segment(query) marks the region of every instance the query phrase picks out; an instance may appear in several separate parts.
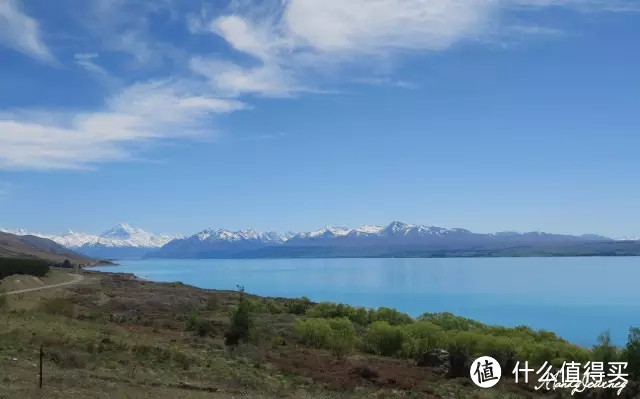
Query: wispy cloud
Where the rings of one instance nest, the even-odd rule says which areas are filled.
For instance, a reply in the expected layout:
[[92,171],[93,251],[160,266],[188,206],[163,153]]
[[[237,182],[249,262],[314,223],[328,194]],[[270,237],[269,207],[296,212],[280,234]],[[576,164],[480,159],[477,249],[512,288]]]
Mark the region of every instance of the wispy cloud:
[[77,64],[86,70],[96,75],[101,79],[110,80],[112,79],[111,75],[102,67],[95,62],[99,56],[97,53],[77,53],[73,55]]
[[52,62],[54,59],[49,49],[41,39],[39,25],[35,20],[24,13],[18,0],[4,0],[0,2],[0,44],[45,62]]
[[[211,15],[206,12],[189,16],[189,25],[192,32],[201,34],[207,32],[220,36],[236,51],[255,58],[257,65],[247,66],[217,59],[193,58],[191,64],[192,70],[208,78],[213,86],[238,95],[247,93],[269,95],[278,95],[317,90],[309,76],[322,76],[334,71],[341,72],[339,66],[359,64],[367,70],[374,61],[412,52],[430,52],[441,51],[463,41],[486,42],[497,35],[510,36],[559,36],[565,33],[562,29],[534,24],[516,25],[509,22],[508,14],[513,11],[524,12],[551,7],[560,7],[591,12],[636,11],[637,3],[621,0],[352,0],[290,0],[283,2],[265,0],[260,6],[250,1],[236,1],[227,15]],[[388,77],[368,79],[371,84],[387,84],[410,88],[410,83]]]
[[137,144],[152,140],[176,140],[200,135],[210,130],[209,120],[214,114],[226,113],[244,109],[245,105],[238,101],[211,97],[199,94],[182,82],[159,81],[132,85],[108,100],[106,110],[76,114],[67,114],[43,111],[35,113],[10,112],[0,115],[0,168],[11,169],[62,169],[85,168],[96,163],[130,158]]
[[458,41],[480,34],[495,8],[495,0],[447,0],[423,1],[419,0],[398,2],[394,0],[289,0],[280,9],[271,4],[258,8],[236,9],[234,14],[213,17],[209,20],[189,20],[193,31],[213,33],[221,37],[235,50],[254,57],[259,65],[249,67],[213,59],[193,58],[191,64],[193,71],[207,77],[214,86],[237,94],[250,93],[268,95],[278,95],[317,90],[311,85],[302,83],[309,73],[322,75],[340,65],[358,63],[369,57],[387,57],[392,54],[410,51],[437,51],[447,48]]
[[399,79],[395,79],[387,77],[361,77],[353,79],[354,84],[355,83],[376,86],[387,86],[405,89],[415,89],[419,86],[414,83]]
[[[100,80],[119,83],[105,85],[104,104],[101,108],[81,111],[21,108],[0,113],[0,169],[19,169],[87,168],[102,162],[137,159],[141,145],[210,136],[216,115],[250,108],[251,96],[274,97],[293,97],[307,93],[336,93],[341,82],[414,89],[415,84],[394,76],[393,67],[372,72],[372,65],[396,65],[407,54],[438,52],[464,42],[483,43],[496,35],[537,37],[564,34],[562,28],[539,25],[534,18],[526,18],[527,24],[516,24],[510,14],[530,13],[533,17],[541,9],[556,7],[592,12],[637,12],[639,8],[636,2],[617,0],[264,0],[231,0],[229,8],[216,10],[180,0],[86,0],[75,18],[76,30],[72,36],[83,44],[59,54],[74,54],[71,59],[58,62],[76,64]],[[26,13],[19,0],[0,0],[0,44],[45,62],[53,62],[56,48],[47,47],[37,21]],[[152,29],[161,17],[181,27],[188,39],[176,43],[174,35],[160,34]],[[208,39],[223,39],[226,49],[193,45]],[[267,134],[245,138],[250,141],[281,137]]]

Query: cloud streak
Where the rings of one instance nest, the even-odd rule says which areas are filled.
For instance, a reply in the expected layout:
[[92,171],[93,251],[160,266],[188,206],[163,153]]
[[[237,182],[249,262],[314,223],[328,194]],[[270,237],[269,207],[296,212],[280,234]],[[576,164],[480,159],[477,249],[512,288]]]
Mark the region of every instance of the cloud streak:
[[238,101],[211,97],[195,93],[180,83],[168,81],[161,81],[132,85],[109,100],[105,110],[68,115],[43,111],[38,113],[6,113],[0,117],[0,168],[11,169],[69,169],[86,168],[99,162],[128,159],[137,144],[153,140],[177,140],[201,135],[210,130],[210,120],[213,115],[245,109],[245,105]]
[[39,25],[34,19],[26,15],[22,10],[18,0],[3,0],[0,4],[0,44],[45,62],[53,62],[54,59],[50,51],[41,39]]

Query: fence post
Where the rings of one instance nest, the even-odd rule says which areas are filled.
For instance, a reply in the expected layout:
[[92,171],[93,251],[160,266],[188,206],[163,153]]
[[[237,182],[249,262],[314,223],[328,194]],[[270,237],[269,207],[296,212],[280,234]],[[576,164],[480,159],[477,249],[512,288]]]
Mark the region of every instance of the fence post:
[[40,349],[40,353],[39,360],[40,358],[39,367],[39,387],[41,390],[43,383],[43,348],[41,345]]

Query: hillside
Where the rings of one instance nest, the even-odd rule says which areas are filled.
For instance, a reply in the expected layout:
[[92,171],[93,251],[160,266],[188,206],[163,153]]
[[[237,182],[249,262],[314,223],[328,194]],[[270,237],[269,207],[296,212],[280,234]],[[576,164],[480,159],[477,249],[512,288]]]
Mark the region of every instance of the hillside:
[[42,259],[54,262],[61,262],[68,258],[73,263],[84,265],[88,264],[95,263],[93,259],[79,255],[74,252],[51,240],[39,237],[28,235],[21,236],[8,233],[0,232],[0,257],[9,257],[35,259]]

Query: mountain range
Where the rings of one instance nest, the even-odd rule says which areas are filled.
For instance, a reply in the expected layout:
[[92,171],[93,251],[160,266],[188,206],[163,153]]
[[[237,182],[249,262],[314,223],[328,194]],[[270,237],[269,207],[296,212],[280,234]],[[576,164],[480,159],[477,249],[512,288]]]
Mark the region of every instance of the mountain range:
[[[593,234],[577,235],[568,235],[539,232],[502,232],[486,234],[477,233],[461,228],[448,228],[409,224],[395,221],[386,226],[364,226],[356,228],[340,227],[326,227],[316,231],[295,233],[260,232],[250,229],[235,231],[209,228],[188,237],[153,234],[122,223],[98,236],[70,231],[61,235],[49,235],[31,234],[49,239],[86,256],[107,259],[138,258],[249,258],[334,257],[446,257],[469,256],[544,256],[589,255],[631,255],[640,254],[640,241],[627,239],[623,241]],[[25,230],[15,232],[25,234]]]
[[30,233],[23,229],[13,231],[0,229],[1,232],[23,235],[29,234],[51,240],[65,247],[92,258],[107,259],[139,258],[144,256],[148,253],[161,247],[172,240],[180,237],[158,234],[153,234],[141,229],[132,227],[127,224],[119,224],[99,235],[77,232],[70,230],[60,235]]

